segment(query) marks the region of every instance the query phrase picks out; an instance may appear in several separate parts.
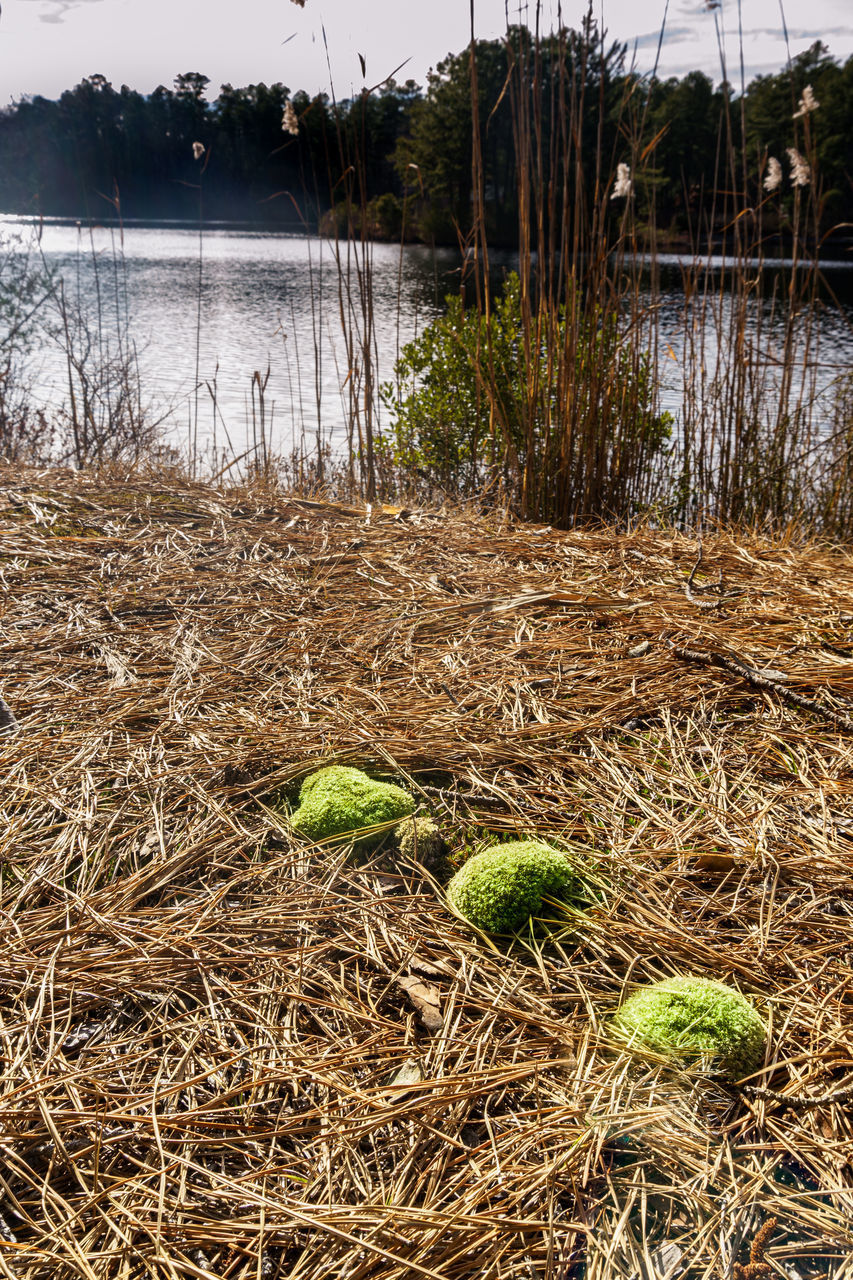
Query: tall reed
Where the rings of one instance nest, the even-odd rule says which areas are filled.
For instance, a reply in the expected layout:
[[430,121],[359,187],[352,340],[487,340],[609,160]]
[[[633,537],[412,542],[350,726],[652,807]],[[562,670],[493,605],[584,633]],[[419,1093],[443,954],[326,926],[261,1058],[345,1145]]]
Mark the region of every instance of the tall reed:
[[[328,157],[327,169],[332,215],[331,242],[337,273],[338,314],[347,368],[340,390],[345,395],[349,485],[369,501],[376,499],[376,452],[379,402],[378,367],[373,292],[373,255],[369,224],[366,164],[366,112],[371,91],[365,86],[349,115],[356,128],[347,128],[332,86],[332,99],[338,157]],[[317,467],[323,467],[322,451],[318,440]],[[337,212],[343,211],[342,226]],[[335,181],[335,170],[342,176]]]
[[[106,259],[96,247],[93,223],[88,227],[86,249],[80,226],[76,276],[71,283],[51,272],[43,256],[43,270],[50,283],[49,295],[53,314],[43,319],[48,337],[59,344],[64,356],[67,376],[67,400],[56,418],[47,453],[55,458],[57,452],[78,468],[121,458],[136,463],[157,454],[160,444],[160,427],[166,415],[155,411],[145,398],[140,375],[136,343],[131,333],[120,197],[117,189],[110,201],[118,218],[119,242],[111,230],[110,251]],[[83,285],[81,270],[84,251],[91,258],[94,306]]]
[[[587,16],[581,37],[564,29],[546,37],[540,33],[541,7],[536,5],[531,35],[516,27],[507,34],[508,88],[512,108],[518,220],[519,316],[517,363],[509,381],[519,390],[510,404],[502,386],[489,318],[492,308],[472,3],[471,62],[473,231],[476,305],[485,318],[485,350],[477,360],[487,428],[476,445],[487,470],[499,469],[504,487],[523,515],[569,523],[592,516],[617,516],[628,504],[649,496],[660,416],[650,398],[647,365],[653,310],[642,303],[635,274],[626,271],[625,251],[636,242],[629,204],[632,181],[625,177],[625,208],[614,233],[609,187],[618,157],[604,152],[601,122],[610,88],[591,16]],[[620,125],[635,137],[627,100],[619,103]],[[592,158],[587,153],[590,120],[598,117]]]
[[471,227],[462,244],[469,276],[469,304],[480,318],[475,347],[468,352],[479,407],[465,447],[481,486],[498,479],[507,499],[524,515],[568,525],[591,519],[627,521],[644,512],[678,523],[747,522],[777,527],[793,520],[833,524],[832,510],[849,509],[850,495],[820,482],[814,463],[826,440],[819,427],[821,196],[812,116],[817,104],[792,102],[790,262],[782,272],[768,261],[767,212],[779,203],[778,192],[765,188],[768,155],[747,152],[744,99],[726,95],[718,126],[717,165],[702,215],[689,226],[689,241],[680,261],[682,303],[676,327],[664,288],[655,203],[655,150],[668,125],[650,124],[650,86],[634,73],[613,75],[618,62],[588,10],[579,33],[563,28],[543,35],[541,2],[535,4],[529,28],[508,28],[506,94],[511,102],[517,212],[519,293],[517,338],[510,360],[497,343],[482,143],[497,105],[480,100],[474,5],[471,0],[470,81],[472,111]]

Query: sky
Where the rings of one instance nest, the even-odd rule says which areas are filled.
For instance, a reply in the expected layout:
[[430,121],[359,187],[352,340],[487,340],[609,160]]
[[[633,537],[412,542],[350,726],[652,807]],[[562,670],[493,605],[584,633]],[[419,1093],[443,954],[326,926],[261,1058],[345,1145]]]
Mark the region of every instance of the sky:
[[[0,103],[6,104],[28,94],[55,97],[92,73],[104,74],[117,89],[123,83],[146,94],[161,83],[171,88],[175,75],[194,70],[210,77],[209,97],[214,97],[222,83],[282,82],[292,90],[330,91],[340,100],[395,73],[399,81],[411,77],[423,85],[428,71],[449,52],[459,52],[469,39],[469,0],[305,0],[303,8],[293,0],[131,0],[2,0],[0,19]],[[781,0],[759,0],[668,0],[595,0],[594,13],[611,38],[625,43],[639,70],[652,70],[665,17],[658,74],[679,76],[698,68],[719,82],[722,49],[731,83],[740,85],[740,21],[745,78],[782,69],[786,61],[785,24],[792,56],[821,39],[841,61],[853,54],[853,0]],[[505,0],[475,0],[475,30],[479,38],[495,38],[506,29]],[[587,6],[585,0],[562,0],[563,23],[578,28]],[[507,0],[510,22],[531,16],[531,7]],[[543,0],[543,28],[557,24],[557,3]],[[366,59],[366,82],[362,77],[358,54]]]

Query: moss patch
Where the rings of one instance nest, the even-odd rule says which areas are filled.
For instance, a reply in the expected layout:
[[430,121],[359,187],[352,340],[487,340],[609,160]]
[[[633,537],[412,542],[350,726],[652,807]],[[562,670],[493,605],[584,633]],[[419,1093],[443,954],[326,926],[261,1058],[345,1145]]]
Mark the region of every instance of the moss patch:
[[455,910],[478,928],[491,933],[511,933],[524,926],[530,917],[541,913],[543,896],[579,903],[590,900],[589,890],[565,856],[541,842],[530,840],[512,842],[494,847],[470,858],[448,884],[448,899]]
[[[292,828],[310,840],[348,839],[363,829],[403,819],[412,813],[415,805],[413,797],[396,785],[374,780],[360,770],[345,766],[328,766],[305,778],[300,791],[300,803],[291,820]],[[382,832],[358,840],[360,848],[368,848],[378,843],[386,833]]]
[[400,854],[405,857],[418,861],[428,868],[437,868],[445,862],[446,844],[439,830],[430,817],[424,816],[416,817],[412,816],[405,819],[394,831]]
[[714,1065],[734,1079],[751,1073],[761,1065],[767,1032],[765,1024],[751,1003],[736,990],[714,980],[696,977],[679,977],[662,981],[637,992],[623,1004],[612,1023],[620,1036],[627,1036],[631,1044],[642,1044],[655,1051],[682,1059],[699,1059]]

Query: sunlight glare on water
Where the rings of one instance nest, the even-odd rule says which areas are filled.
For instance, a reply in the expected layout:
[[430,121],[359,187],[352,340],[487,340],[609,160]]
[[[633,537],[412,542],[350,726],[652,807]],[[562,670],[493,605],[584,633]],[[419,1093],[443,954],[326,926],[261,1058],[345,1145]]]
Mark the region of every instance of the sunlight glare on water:
[[[266,415],[273,411],[273,445],[284,450],[303,433],[311,444],[316,443],[318,410],[323,440],[339,446],[346,442],[346,411],[341,389],[349,373],[334,245],[322,239],[261,230],[205,226],[202,238],[201,290],[199,295],[199,229],[172,225],[114,228],[55,221],[42,224],[41,247],[47,265],[62,276],[67,298],[80,301],[94,319],[99,308],[106,339],[114,341],[124,314],[138,354],[143,393],[158,414],[168,411],[169,438],[182,445],[195,412],[196,341],[198,324],[199,444],[211,440],[215,423],[211,390],[216,379],[217,439],[223,445],[223,422],[236,452],[250,440],[252,372],[271,370],[266,393]],[[400,245],[372,244],[375,356],[381,381],[392,377],[396,354],[441,310],[444,295],[458,285],[457,254],[406,246],[401,258]],[[37,398],[44,406],[59,407],[67,393],[67,371],[61,345],[57,342],[42,347],[35,365]],[[355,261],[351,273],[355,324],[363,324]],[[24,219],[4,218],[0,225],[6,232],[28,230]],[[346,264],[347,244],[340,246]]]
[[[191,441],[202,451],[213,443],[236,456],[254,444],[251,391],[254,371],[269,378],[265,393],[266,439],[273,452],[287,453],[302,442],[313,453],[319,441],[337,451],[348,446],[349,392],[360,390],[362,371],[358,339],[348,356],[340,312],[350,306],[351,333],[365,331],[358,282],[361,249],[341,243],[339,250],[345,270],[349,256],[351,299],[340,289],[335,245],[324,239],[255,228],[206,224],[200,240],[198,228],[187,224],[94,226],[56,219],[41,223],[40,250],[47,265],[62,279],[66,297],[89,315],[90,331],[112,352],[125,324],[137,352],[143,399],[163,425],[169,442],[182,449]],[[373,243],[371,247],[374,385],[392,379],[398,351],[443,310],[445,296],[460,288],[460,260],[457,250]],[[839,263],[831,282],[838,305],[821,311],[819,341],[808,346],[814,377],[805,363],[793,371],[793,396],[818,393],[817,419],[831,421],[834,381],[853,370],[853,269]],[[639,301],[656,314],[661,404],[679,419],[689,378],[688,347],[695,342],[696,306],[687,318],[681,281],[682,259],[659,255],[660,292]],[[41,344],[32,361],[36,402],[51,411],[61,408],[68,396],[67,364],[61,342],[55,338]],[[700,361],[707,371],[729,360],[723,347],[717,350],[715,333],[727,329],[703,319]],[[0,239],[19,234],[24,245],[37,226],[31,219],[0,217]],[[762,331],[760,359],[773,373],[779,325],[769,320]],[[515,254],[493,253],[494,285],[518,262]],[[766,265],[784,274],[788,263]],[[708,262],[712,274],[726,264]],[[767,302],[756,300],[754,308],[767,310]]]

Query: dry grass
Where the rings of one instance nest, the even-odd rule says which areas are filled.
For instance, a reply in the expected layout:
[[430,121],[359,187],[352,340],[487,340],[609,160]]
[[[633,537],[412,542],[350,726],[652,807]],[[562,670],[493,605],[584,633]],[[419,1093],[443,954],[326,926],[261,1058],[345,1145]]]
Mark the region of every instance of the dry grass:
[[[853,562],[847,552],[722,535],[709,538],[688,595],[696,542],[652,532],[557,532],[458,512],[402,514],[141,479],[8,470],[1,478],[2,693],[22,727],[0,741],[2,874],[0,1273],[8,1277],[441,1278],[656,1277],[661,1244],[678,1245],[687,1277],[728,1277],[769,1215],[778,1221],[762,1255],[780,1276],[851,1276],[851,1115],[843,1100],[853,1066],[849,980],[853,961],[853,739],[835,722],[779,696],[787,688],[845,716],[853,697]],[[424,868],[363,863],[293,840],[275,799],[318,761],[335,757],[409,780],[442,827],[456,861],[487,832],[546,835],[593,852],[610,887],[584,934],[491,947],[456,921]],[[751,993],[773,1024],[762,1094],[623,1056],[608,1038],[607,1019],[630,984],[685,970],[727,978]],[[401,979],[420,977],[444,1024],[430,1034]],[[678,649],[736,658],[733,670],[683,659]]]

